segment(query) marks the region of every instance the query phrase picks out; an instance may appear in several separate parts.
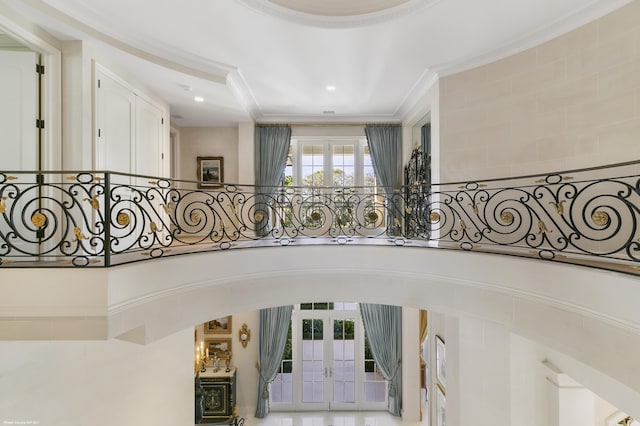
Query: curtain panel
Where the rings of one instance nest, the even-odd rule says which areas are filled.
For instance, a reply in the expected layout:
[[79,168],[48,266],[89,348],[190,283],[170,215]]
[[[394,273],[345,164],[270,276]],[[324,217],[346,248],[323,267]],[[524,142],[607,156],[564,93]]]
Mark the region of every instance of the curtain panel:
[[401,127],[397,126],[365,126],[365,132],[371,154],[372,163],[375,175],[381,184],[384,192],[389,202],[387,206],[388,211],[387,220],[387,231],[392,235],[400,235],[402,232],[402,197],[401,192],[403,175],[402,172],[402,150]]
[[256,202],[253,216],[256,226],[256,232],[258,236],[266,236],[270,230],[269,219],[271,212],[269,203],[284,172],[286,165],[286,160],[289,150],[292,129],[288,126],[257,126],[255,142],[255,170]]
[[359,306],[365,331],[367,335],[374,360],[383,376],[389,382],[388,401],[388,411],[395,416],[401,416],[402,404],[402,307],[396,306],[361,303]]
[[285,347],[293,306],[285,306],[263,309],[259,311],[259,344],[258,367],[259,376],[258,379],[258,392],[255,416],[257,418],[264,418],[269,412],[269,384],[274,380],[279,369]]

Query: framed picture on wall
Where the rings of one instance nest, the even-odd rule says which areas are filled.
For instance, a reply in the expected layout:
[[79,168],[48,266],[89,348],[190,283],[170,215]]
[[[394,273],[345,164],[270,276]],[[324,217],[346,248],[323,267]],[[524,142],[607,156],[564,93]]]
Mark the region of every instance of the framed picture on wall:
[[446,388],[446,364],[445,343],[440,336],[436,335],[436,376],[437,380],[444,390]]
[[436,413],[436,422],[437,426],[446,426],[446,396],[445,392],[439,384],[436,385],[437,390]]
[[223,317],[209,321],[204,324],[204,330],[205,334],[230,334],[232,331],[232,316]]
[[197,164],[198,188],[206,188],[219,187],[224,181],[224,164],[223,157],[197,157]]
[[209,339],[205,340],[205,347],[209,349],[209,354],[211,358],[217,357],[218,359],[223,360],[231,359],[232,353],[232,338],[216,338],[214,339]]

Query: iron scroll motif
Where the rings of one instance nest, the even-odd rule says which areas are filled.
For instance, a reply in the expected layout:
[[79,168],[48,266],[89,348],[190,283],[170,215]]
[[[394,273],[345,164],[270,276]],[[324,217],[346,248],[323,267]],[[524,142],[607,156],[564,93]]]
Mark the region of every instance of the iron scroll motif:
[[388,192],[379,187],[299,187],[255,188],[228,184],[214,189],[197,189],[197,182],[179,181],[143,176],[97,172],[0,172],[0,267],[74,266],[107,266],[179,254],[265,245],[303,244],[307,241],[326,244],[385,244],[397,246],[437,247],[510,254],[584,264],[596,260],[599,267],[640,274],[640,190],[639,161],[604,168],[519,178],[446,184],[413,184]]

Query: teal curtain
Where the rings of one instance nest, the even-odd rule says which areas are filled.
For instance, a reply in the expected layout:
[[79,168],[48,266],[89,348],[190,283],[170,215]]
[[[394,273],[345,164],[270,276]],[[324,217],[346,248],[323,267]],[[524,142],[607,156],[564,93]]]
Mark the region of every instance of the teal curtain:
[[383,376],[389,383],[388,401],[389,405],[388,409],[390,413],[396,416],[401,416],[402,406],[402,307],[396,306],[360,303],[359,308],[374,360]]
[[266,236],[269,232],[269,218],[271,213],[269,200],[273,197],[277,186],[284,172],[291,138],[291,128],[287,126],[256,126],[255,153],[255,170],[256,200],[253,217],[255,224],[257,236]]
[[402,197],[401,193],[402,181],[402,151],[401,128],[398,126],[365,126],[365,132],[371,154],[373,168],[377,178],[381,184],[388,201],[387,206],[388,211],[387,220],[387,232],[391,235],[399,235],[402,230]]
[[259,374],[258,381],[258,393],[256,410],[255,415],[256,418],[265,418],[269,411],[269,385],[275,378],[281,362],[286,342],[293,305],[265,309],[261,309],[259,313],[259,341],[258,370]]

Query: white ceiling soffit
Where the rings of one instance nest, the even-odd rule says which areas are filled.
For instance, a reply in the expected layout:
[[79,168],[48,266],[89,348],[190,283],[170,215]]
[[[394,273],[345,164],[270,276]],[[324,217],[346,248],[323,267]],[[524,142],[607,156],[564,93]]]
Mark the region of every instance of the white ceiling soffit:
[[298,24],[330,28],[348,28],[375,24],[401,17],[417,11],[421,8],[443,0],[325,0],[321,2],[314,0],[238,0],[254,10]]
[[[178,2],[160,2],[154,0],[0,0],[60,39],[89,39],[99,44],[101,56],[117,59],[117,67],[170,103],[172,115],[185,117],[175,123],[181,126],[229,125],[246,120],[289,122],[349,122],[404,121],[422,92],[440,76],[470,68],[513,54],[562,34],[626,4],[629,0],[415,0],[377,2],[378,11],[357,15],[345,15],[358,10],[342,11],[340,16],[307,13],[285,7],[270,0],[182,0]],[[195,94],[206,98],[202,105],[192,102]],[[366,6],[366,0],[344,1],[353,5]],[[325,89],[330,84],[338,89],[330,93]],[[279,0],[292,6],[293,0]]]

